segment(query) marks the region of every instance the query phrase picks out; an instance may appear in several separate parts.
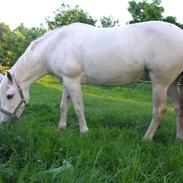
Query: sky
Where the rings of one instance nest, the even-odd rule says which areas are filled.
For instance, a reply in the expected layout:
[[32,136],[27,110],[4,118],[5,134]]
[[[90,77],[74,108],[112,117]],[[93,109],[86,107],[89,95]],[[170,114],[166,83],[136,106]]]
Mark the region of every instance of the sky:
[[[124,24],[130,20],[131,20],[131,16],[127,9],[129,0],[64,0],[9,0],[0,0],[0,22],[7,24],[13,29],[15,28],[21,23],[28,27],[33,27],[40,26],[41,23],[45,24],[45,18],[49,16],[52,17],[55,10],[58,9],[63,2],[72,6],[79,5],[82,9],[90,14],[94,18],[98,19],[102,16],[109,16],[111,15],[116,18],[120,20],[120,24]],[[169,15],[177,17],[177,22],[183,23],[183,0],[163,0],[161,5],[165,8],[164,17]]]

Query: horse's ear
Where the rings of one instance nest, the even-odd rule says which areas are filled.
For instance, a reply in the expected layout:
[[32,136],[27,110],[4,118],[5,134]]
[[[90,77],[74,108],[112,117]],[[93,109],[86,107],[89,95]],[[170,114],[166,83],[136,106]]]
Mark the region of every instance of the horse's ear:
[[13,78],[10,72],[7,72],[7,76],[8,80],[12,83],[13,82]]

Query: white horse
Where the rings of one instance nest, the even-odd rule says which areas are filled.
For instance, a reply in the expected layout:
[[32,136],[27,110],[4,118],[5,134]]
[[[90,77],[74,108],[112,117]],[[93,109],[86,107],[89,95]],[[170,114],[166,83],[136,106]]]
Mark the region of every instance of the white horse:
[[64,89],[61,104],[61,118],[59,124],[59,128],[66,128],[66,123],[69,99],[73,102],[79,120],[80,128],[80,132],[85,133],[88,129],[85,118],[81,90],[81,84],[86,83],[96,85],[100,85],[121,86],[138,80],[143,75],[145,70],[149,72],[152,84],[153,100],[153,117],[150,125],[144,137],[146,139],[152,139],[159,124],[163,114],[166,110],[166,100],[167,92],[170,97],[177,115],[177,138],[183,141],[183,103],[181,93],[177,87],[177,83],[183,72],[183,31],[179,28],[169,23],[157,22],[147,22],[113,28],[97,28],[86,24],[76,23],[56,29],[46,34],[32,43],[7,74],[2,81],[0,85],[0,100],[1,108],[0,121],[6,121],[11,117],[20,117],[26,105],[29,101],[29,88],[32,83],[41,77],[50,73],[53,74],[63,81]]

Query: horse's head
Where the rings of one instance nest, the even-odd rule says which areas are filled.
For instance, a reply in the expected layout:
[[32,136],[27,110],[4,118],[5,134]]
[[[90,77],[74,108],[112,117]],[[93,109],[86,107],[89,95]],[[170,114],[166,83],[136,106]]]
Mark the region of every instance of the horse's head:
[[16,79],[12,74],[8,72],[6,76],[5,75],[0,85],[0,123],[8,121],[11,117],[14,117],[19,118],[24,110],[26,102],[27,97],[27,92],[23,91],[20,86]]

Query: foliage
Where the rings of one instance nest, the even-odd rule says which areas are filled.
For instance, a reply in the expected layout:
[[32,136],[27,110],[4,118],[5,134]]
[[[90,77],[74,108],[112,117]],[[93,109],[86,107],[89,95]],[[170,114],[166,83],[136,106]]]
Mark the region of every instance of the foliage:
[[3,23],[0,23],[0,40],[2,43],[3,39],[3,35],[8,32],[10,32],[10,30],[9,26]]
[[118,25],[119,21],[117,18],[117,21],[114,17],[110,16],[108,17],[104,16],[100,18],[100,20],[102,27],[113,27],[117,25]]
[[141,1],[137,3],[135,0],[131,0],[133,1],[129,1],[129,6],[128,11],[131,13],[133,20],[132,20],[128,23],[134,23],[148,21],[154,20],[165,21],[174,24],[183,29],[183,24],[177,22],[176,17],[172,16],[163,17],[164,8],[161,5],[161,0],[152,0],[152,2],[150,3],[146,0]]
[[171,23],[176,25],[182,29],[183,29],[183,24],[177,22],[177,21],[176,17],[172,16],[168,16],[165,18],[163,18],[163,21]]
[[8,31],[4,32],[3,37],[3,39],[1,43],[1,47],[3,52],[3,55],[0,51],[1,60],[2,58],[1,64],[4,65],[12,66],[23,53],[28,46],[33,40],[42,35],[45,31],[43,28],[26,28],[22,23],[21,25],[17,27],[14,31]]
[[133,1],[129,1],[129,6],[128,10],[131,14],[133,18],[134,19],[130,21],[130,23],[134,23],[147,21],[154,20],[162,20],[163,16],[162,14],[164,11],[164,9],[161,5],[160,7],[161,1],[159,0],[153,0],[150,4],[148,1],[144,0],[142,2],[138,2],[138,4],[136,1],[132,0]]
[[37,38],[38,37],[39,37],[47,31],[45,29],[41,27],[39,28],[35,27],[31,28],[30,29],[26,27],[22,24],[18,26],[14,31],[14,32],[18,33],[18,32],[22,34],[26,38],[27,44],[27,46],[30,42],[31,41]]
[[46,17],[46,22],[48,26],[49,29],[53,29],[57,27],[61,27],[61,26],[70,24],[71,23],[77,22],[86,23],[91,25],[95,25],[96,24],[96,20],[91,17],[88,13],[83,11],[83,10],[78,7],[80,6],[74,6],[76,7],[72,8],[68,5],[65,5],[64,3],[60,5],[62,6],[54,12],[54,17],[52,18],[48,17],[47,19]]
[[5,35],[9,33],[10,31],[11,33],[11,31],[8,25],[4,24],[5,23],[0,23],[0,65],[3,61],[4,56],[5,58],[6,50],[4,48],[4,43],[3,45],[4,41]]

